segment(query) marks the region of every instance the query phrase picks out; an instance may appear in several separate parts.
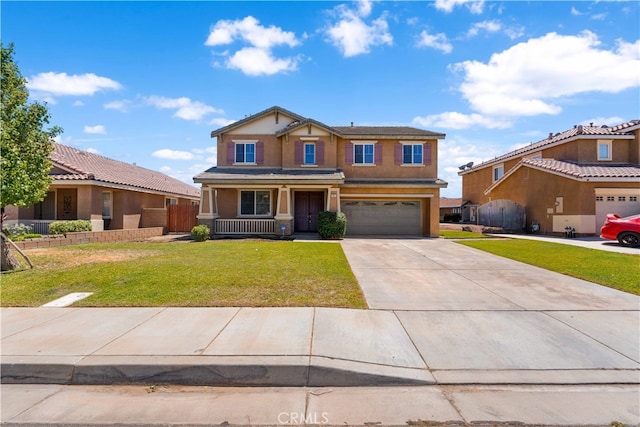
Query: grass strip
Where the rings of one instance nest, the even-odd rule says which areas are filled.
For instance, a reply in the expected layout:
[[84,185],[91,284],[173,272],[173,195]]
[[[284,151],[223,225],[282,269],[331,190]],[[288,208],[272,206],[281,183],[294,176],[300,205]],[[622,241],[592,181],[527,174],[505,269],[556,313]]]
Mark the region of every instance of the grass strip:
[[556,243],[522,239],[493,239],[489,240],[481,240],[459,241],[458,243],[504,257],[574,277],[582,279],[634,294],[640,295],[640,255],[632,255],[586,248]]

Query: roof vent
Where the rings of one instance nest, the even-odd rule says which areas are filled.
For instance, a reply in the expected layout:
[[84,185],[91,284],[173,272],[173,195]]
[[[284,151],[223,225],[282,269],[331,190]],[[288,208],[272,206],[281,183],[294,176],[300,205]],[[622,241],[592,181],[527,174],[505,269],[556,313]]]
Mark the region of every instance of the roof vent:
[[590,125],[588,126],[593,127],[593,122],[590,122]]
[[582,134],[583,132],[583,127],[582,125],[578,125],[577,128],[577,132],[578,134]]
[[608,125],[604,124],[606,125],[602,125],[601,128],[608,128]]
[[552,139],[553,135],[552,131],[551,133],[550,131],[548,138],[548,139]]
[[355,122],[351,121],[351,127],[354,127],[354,123]]

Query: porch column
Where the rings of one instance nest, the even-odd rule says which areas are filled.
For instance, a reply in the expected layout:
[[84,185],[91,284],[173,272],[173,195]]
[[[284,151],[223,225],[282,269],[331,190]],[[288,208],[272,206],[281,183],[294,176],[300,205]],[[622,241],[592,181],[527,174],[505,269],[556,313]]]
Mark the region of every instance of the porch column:
[[327,211],[336,212],[340,212],[340,187],[333,187],[328,189],[327,207]]
[[217,189],[203,185],[201,192],[200,209],[199,213],[197,216],[198,224],[202,224],[207,225],[212,233],[214,233],[215,227],[215,219],[219,217],[217,201]]
[[278,193],[274,219],[275,219],[275,223],[276,233],[282,233],[282,227],[285,227],[283,234],[286,235],[291,235],[293,228],[293,220],[291,200],[291,193],[290,188],[286,186],[278,187]]

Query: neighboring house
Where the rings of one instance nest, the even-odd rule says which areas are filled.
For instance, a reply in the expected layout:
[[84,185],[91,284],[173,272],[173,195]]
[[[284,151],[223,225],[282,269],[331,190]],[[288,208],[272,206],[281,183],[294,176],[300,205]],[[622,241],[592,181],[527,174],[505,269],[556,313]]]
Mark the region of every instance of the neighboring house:
[[394,235],[439,236],[439,190],[448,184],[437,178],[437,142],[446,135],[410,127],[344,126],[330,126],[275,106],[212,132],[211,137],[217,137],[217,166],[194,177],[194,181],[202,185],[199,222],[209,225],[215,234],[291,234],[295,232],[317,232],[317,214],[324,210],[345,212],[347,219],[347,235]]
[[459,222],[462,217],[462,211],[463,207],[468,203],[461,198],[451,198],[441,197],[439,202],[440,208],[440,222]]
[[131,229],[155,226],[164,226],[166,222],[166,206],[170,204],[198,204],[201,192],[195,187],[158,172],[115,160],[60,144],[54,144],[55,148],[51,156],[52,167],[50,174],[52,181],[45,199],[37,204],[26,208],[7,207],[8,220],[5,225],[16,223],[33,225],[37,233],[46,234],[49,223],[55,220],[70,220],[81,219],[90,220],[94,231],[101,231],[107,229]]
[[[566,227],[573,227],[578,234],[590,235],[598,234],[608,212],[624,216],[640,213],[640,120],[635,120],[611,127],[590,125],[586,126],[580,125],[559,133],[551,134],[545,139],[458,172],[463,181],[463,199],[471,202],[463,210],[463,220],[483,224],[483,207],[488,207],[487,211],[511,210],[510,205],[518,205],[526,216],[526,229],[544,233],[563,233]],[[494,226],[499,225],[494,217]]]

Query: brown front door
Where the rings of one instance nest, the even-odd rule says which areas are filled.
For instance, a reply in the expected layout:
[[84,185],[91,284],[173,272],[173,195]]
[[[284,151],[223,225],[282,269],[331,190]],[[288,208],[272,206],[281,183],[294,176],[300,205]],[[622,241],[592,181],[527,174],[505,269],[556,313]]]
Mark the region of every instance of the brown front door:
[[319,191],[305,192],[297,191],[295,193],[294,212],[294,231],[299,232],[317,232],[317,218],[319,213],[323,211],[324,201],[324,193]]

